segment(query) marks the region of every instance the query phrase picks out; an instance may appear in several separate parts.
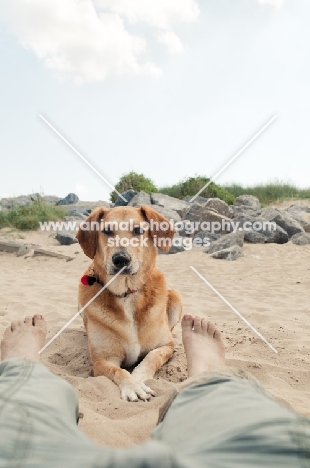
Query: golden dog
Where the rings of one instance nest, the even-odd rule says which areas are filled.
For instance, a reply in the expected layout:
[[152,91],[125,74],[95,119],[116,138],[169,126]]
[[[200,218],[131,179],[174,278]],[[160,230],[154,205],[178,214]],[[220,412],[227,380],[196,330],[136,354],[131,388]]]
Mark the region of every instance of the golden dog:
[[[122,399],[131,401],[148,400],[154,393],[144,382],[152,378],[157,370],[172,357],[174,346],[172,330],[180,319],[182,311],[182,302],[178,293],[167,288],[164,276],[155,266],[157,251],[156,242],[163,252],[168,250],[175,231],[164,217],[147,205],[140,208],[126,207],[116,207],[111,209],[97,208],[87,219],[88,226],[96,226],[100,225],[100,229],[93,230],[80,228],[77,234],[78,240],[85,254],[93,260],[81,280],[79,291],[79,308],[83,307],[98,293],[97,297],[85,308],[83,318],[88,337],[89,350],[95,376],[103,375],[109,378],[119,386]],[[123,368],[135,365],[140,362],[131,373]],[[105,284],[107,287],[99,293]]]

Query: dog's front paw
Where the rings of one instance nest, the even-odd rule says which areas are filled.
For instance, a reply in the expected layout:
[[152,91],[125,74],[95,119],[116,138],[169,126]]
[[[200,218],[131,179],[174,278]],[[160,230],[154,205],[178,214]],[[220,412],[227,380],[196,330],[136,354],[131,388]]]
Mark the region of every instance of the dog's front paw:
[[122,384],[120,384],[121,398],[126,401],[132,401],[132,402],[140,400],[148,401],[151,397],[151,396],[155,396],[155,392],[150,388],[142,382],[135,379],[131,379],[130,381],[127,381]]

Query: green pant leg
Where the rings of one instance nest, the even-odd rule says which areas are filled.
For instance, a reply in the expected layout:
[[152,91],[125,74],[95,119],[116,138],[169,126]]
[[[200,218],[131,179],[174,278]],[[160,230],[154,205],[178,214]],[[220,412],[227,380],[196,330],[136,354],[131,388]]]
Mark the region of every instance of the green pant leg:
[[163,420],[153,432],[152,438],[159,441],[163,440],[178,454],[184,465],[193,468],[205,468],[209,467],[224,468],[247,468],[252,467],[289,468],[308,467],[310,456],[310,424],[308,419],[299,416],[267,395],[261,387],[254,385],[247,380],[232,376],[222,376],[205,379],[186,388],[175,398],[165,415]]
[[0,363],[0,467],[11,468],[27,467],[58,468],[105,468],[109,467],[144,468],[171,468],[177,465],[168,447],[161,442],[151,441],[137,447],[121,450],[101,447],[92,441],[77,427],[78,399],[75,391],[69,383],[48,371],[43,365],[22,359],[10,359]]

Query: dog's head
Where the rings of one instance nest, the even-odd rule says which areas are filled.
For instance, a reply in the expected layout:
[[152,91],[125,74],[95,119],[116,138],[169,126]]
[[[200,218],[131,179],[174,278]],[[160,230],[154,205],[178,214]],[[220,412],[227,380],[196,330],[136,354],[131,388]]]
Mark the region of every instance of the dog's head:
[[[163,251],[169,250],[175,230],[169,221],[149,206],[142,206],[141,208],[127,207],[117,207],[109,209],[103,207],[95,209],[86,220],[82,223],[76,236],[85,254],[94,260],[95,267],[105,276],[102,280],[106,281],[108,276],[114,275],[123,268],[122,275],[137,276],[142,280],[146,273],[155,267],[157,246]],[[126,284],[133,284],[133,279]]]

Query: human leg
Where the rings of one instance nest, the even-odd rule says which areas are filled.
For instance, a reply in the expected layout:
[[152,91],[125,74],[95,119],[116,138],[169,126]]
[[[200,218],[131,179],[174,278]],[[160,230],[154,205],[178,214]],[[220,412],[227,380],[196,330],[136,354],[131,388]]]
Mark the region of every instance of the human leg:
[[0,467],[10,468],[25,467],[89,468],[102,467],[153,468],[157,467],[170,468],[177,466],[168,447],[161,442],[151,441],[137,447],[121,450],[101,447],[93,442],[77,427],[78,407],[77,394],[69,383],[53,374],[38,362],[39,358],[38,351],[42,348],[46,334],[46,327],[42,316],[37,315],[32,318],[28,317],[22,322],[14,322],[6,331],[1,346],[2,361],[0,365]]
[[224,349],[222,340],[214,325],[202,319],[185,316],[182,322],[183,339],[188,361],[190,379],[185,383],[185,387],[172,403],[161,422],[153,433],[153,439],[165,442],[177,454],[184,465],[192,468],[209,467],[281,467],[302,467],[310,457],[310,425],[308,420],[296,414],[273,399],[257,384],[250,382],[246,375],[237,375],[224,367]]

